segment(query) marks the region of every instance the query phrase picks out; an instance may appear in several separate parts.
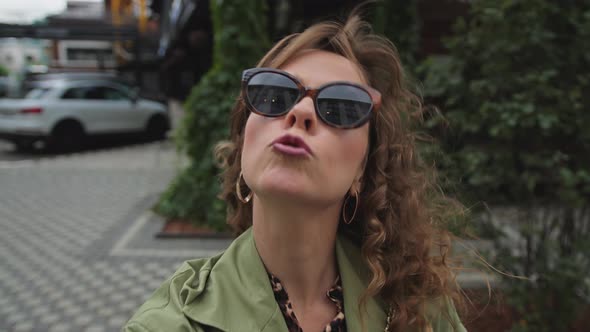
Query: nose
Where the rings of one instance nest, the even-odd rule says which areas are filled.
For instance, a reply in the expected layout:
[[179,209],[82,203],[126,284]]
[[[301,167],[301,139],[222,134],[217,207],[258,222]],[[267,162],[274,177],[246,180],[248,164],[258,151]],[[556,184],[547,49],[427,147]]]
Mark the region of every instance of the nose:
[[285,117],[285,121],[288,128],[293,127],[297,127],[300,129],[307,131],[315,130],[318,121],[313,101],[311,97],[307,96],[303,98],[295,105],[293,107]]

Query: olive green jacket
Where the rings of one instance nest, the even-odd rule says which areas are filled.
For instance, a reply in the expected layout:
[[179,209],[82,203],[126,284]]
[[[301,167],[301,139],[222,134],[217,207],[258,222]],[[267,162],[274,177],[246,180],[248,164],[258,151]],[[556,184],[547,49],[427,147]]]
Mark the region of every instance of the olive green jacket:
[[[123,328],[125,332],[187,331],[208,332],[287,332],[287,326],[274,296],[267,273],[256,249],[251,228],[234,241],[224,253],[208,259],[198,259],[185,262],[173,276],[167,280],[135,314]],[[348,332],[361,332],[361,323],[357,302],[366,287],[366,273],[358,249],[343,236],[339,236],[336,246],[336,255],[344,293],[344,305]],[[441,309],[428,315],[434,332],[465,331],[452,304],[447,304],[448,315],[441,314]],[[384,304],[375,299],[370,299],[367,304],[368,314],[365,319],[368,332],[384,331],[386,320],[386,312]],[[453,322],[449,322],[446,317],[450,317]]]

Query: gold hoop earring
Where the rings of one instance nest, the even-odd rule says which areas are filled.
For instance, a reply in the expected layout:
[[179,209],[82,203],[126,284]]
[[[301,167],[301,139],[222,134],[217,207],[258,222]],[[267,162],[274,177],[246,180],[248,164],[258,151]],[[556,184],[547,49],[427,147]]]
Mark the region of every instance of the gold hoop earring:
[[347,195],[347,197],[344,202],[342,212],[344,223],[348,225],[352,223],[356,214],[358,207],[358,203],[359,199],[357,190],[354,193],[355,203],[355,207],[352,216],[348,221],[346,218],[346,207],[348,203],[348,201],[351,196],[352,195]]
[[249,202],[251,200],[252,196],[253,195],[251,189],[248,195],[244,198],[242,195],[241,189],[240,187],[240,183],[243,176],[241,170],[238,179],[236,183],[236,194],[238,198],[241,202],[245,204]]

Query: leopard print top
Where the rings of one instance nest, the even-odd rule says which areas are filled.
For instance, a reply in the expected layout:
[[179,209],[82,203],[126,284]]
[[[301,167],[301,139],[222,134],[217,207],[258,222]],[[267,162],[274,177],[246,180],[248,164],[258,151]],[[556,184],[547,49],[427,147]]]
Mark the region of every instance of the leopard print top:
[[[276,300],[283,314],[289,332],[303,332],[302,328],[300,327],[286,291],[278,278],[270,273],[268,273],[274,294]],[[339,276],[332,287],[327,291],[326,295],[336,306],[337,310],[337,314],[322,332],[347,332],[344,313],[342,284]]]

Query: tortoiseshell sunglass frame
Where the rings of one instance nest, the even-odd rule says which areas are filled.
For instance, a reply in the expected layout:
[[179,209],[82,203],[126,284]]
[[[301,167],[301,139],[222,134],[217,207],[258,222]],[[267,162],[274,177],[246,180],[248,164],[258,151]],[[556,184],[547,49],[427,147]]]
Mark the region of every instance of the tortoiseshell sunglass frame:
[[[351,82],[343,81],[339,81],[331,82],[314,89],[309,88],[303,85],[298,78],[282,70],[271,68],[252,68],[243,71],[242,78],[242,98],[249,110],[257,114],[268,117],[280,117],[289,112],[291,108],[304,98],[309,96],[313,101],[314,107],[317,115],[324,122],[330,126],[343,129],[351,129],[360,127],[370,120],[372,114],[378,111],[381,106],[381,93],[372,87]],[[323,89],[335,85],[343,85],[352,86],[360,89],[367,93],[371,100],[371,105],[365,117],[361,120],[353,125],[339,125],[331,123],[324,118],[319,111],[319,107],[317,103],[317,96]],[[272,114],[261,113],[251,104],[247,95],[248,84],[251,78],[260,73],[265,72],[278,74],[286,77],[295,83],[300,92],[298,98],[290,108],[286,108],[284,112]]]

